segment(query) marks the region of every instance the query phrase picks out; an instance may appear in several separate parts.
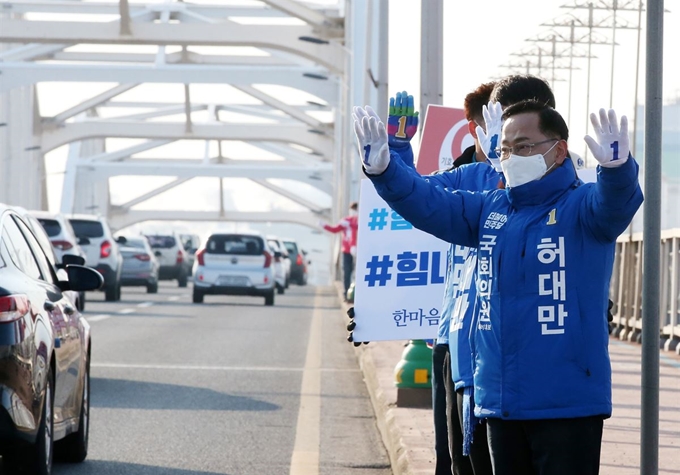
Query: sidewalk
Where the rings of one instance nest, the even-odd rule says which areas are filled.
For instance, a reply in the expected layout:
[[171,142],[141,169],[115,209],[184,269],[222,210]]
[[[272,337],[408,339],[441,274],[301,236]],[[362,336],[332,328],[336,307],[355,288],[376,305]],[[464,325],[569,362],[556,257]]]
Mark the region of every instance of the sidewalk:
[[[394,368],[404,348],[404,342],[375,342],[357,347],[356,351],[373,404],[379,429],[391,460],[394,475],[434,475],[434,442],[432,409],[399,408],[395,405],[397,392],[394,386]],[[613,374],[613,391],[614,409],[612,418],[605,421],[601,461],[601,475],[639,475],[640,448],[641,348],[638,344],[626,343],[611,339],[610,352]],[[680,357],[663,351],[661,355],[659,461],[659,475],[680,475]],[[344,304],[343,311],[349,308]]]

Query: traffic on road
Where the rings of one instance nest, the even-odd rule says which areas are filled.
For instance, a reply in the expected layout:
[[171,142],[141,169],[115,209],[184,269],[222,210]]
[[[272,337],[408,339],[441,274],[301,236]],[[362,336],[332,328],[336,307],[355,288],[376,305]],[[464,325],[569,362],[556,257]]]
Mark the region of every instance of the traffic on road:
[[[185,239],[175,233],[132,236],[111,233],[105,221],[95,217],[32,216],[24,210],[3,207],[0,231],[0,474],[155,474],[264,474],[301,473],[311,453],[319,468],[335,474],[356,473],[369,465],[377,475],[392,473],[376,426],[372,407],[353,352],[341,339],[325,340],[324,334],[339,334],[345,325],[339,309],[335,288],[306,286],[309,259],[294,240],[248,233],[211,235],[202,246],[195,235]],[[195,250],[193,268],[189,271],[187,254]]]

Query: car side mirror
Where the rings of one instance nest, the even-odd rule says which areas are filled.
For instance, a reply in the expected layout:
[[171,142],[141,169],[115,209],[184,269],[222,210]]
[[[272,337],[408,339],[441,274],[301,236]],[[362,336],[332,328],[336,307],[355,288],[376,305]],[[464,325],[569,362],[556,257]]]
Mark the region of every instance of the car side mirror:
[[77,265],[69,265],[65,268],[68,275],[68,281],[59,281],[59,288],[62,290],[83,291],[98,290],[103,286],[104,280],[101,274],[97,271],[88,267]]
[[83,257],[75,255],[69,254],[65,254],[62,258],[62,265],[64,266],[71,265],[75,265],[84,266],[86,261]]
[[118,243],[121,244],[125,244],[127,243],[127,239],[123,236],[119,236],[114,240]]
[[91,244],[91,242],[89,238],[85,237],[79,237],[78,240],[78,244],[81,245],[87,245]]
[[280,259],[282,257],[282,253],[278,251],[275,251],[274,253],[274,257]]

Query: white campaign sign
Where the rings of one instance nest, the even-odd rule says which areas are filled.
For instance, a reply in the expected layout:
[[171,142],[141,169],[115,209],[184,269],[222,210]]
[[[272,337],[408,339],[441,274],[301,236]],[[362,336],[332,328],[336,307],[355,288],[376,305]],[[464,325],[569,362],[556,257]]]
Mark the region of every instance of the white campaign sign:
[[430,339],[436,337],[442,305],[446,272],[448,244],[413,227],[396,213],[379,197],[369,179],[363,179],[361,185],[359,212],[355,296],[354,303],[356,327],[354,331],[354,341],[404,340],[411,339]]

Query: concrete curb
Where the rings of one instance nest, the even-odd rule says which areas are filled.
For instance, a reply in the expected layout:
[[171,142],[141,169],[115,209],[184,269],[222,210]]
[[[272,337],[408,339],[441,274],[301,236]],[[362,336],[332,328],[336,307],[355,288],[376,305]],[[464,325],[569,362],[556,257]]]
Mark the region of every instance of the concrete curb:
[[[434,471],[435,463],[434,458],[432,413],[431,409],[396,408],[396,397],[397,393],[393,378],[393,370],[400,357],[404,347],[404,342],[394,341],[385,342],[376,342],[354,348],[369,393],[376,418],[376,422],[389,457],[392,469],[394,475],[431,475]],[[350,308],[351,304],[342,303],[343,314]],[[342,288],[338,285],[338,293],[341,303],[343,294]]]

